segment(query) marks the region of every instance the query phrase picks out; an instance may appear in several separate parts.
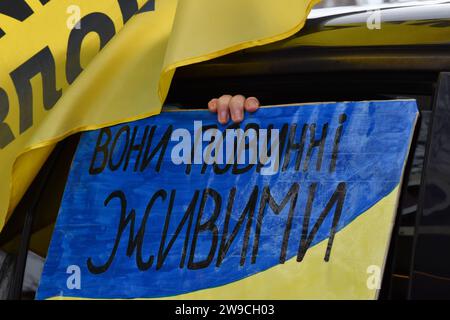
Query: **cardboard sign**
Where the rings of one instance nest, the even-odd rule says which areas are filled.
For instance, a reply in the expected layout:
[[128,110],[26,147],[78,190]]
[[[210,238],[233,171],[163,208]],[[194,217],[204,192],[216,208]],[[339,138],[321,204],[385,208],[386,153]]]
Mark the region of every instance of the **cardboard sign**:
[[418,111],[414,100],[309,104],[267,107],[249,115],[241,125],[219,125],[215,115],[205,110],[165,112],[157,116],[83,134],[74,159],[37,295],[39,299],[72,297],[87,298],[116,298],[267,299],[338,298],[371,299],[377,296],[396,210],[399,187]]

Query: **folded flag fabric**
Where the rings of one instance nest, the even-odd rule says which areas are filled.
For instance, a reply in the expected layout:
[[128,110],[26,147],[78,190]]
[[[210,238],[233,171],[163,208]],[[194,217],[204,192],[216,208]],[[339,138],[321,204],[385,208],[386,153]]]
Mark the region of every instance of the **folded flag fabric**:
[[210,59],[249,47],[267,44],[287,37],[301,29],[310,10],[320,0],[182,0],[104,0],[100,1],[66,0],[4,0],[0,6],[0,231],[56,143],[74,132],[99,128],[123,122],[148,117],[159,113],[169,88],[172,77],[177,67]]

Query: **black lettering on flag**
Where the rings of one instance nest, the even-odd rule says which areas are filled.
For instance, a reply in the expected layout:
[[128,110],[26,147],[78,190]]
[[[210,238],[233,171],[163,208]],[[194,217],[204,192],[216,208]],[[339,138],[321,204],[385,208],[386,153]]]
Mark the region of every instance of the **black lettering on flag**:
[[20,117],[20,133],[22,133],[28,129],[33,125],[33,92],[31,84],[31,79],[37,75],[40,74],[42,78],[43,92],[43,100],[44,108],[47,110],[51,109],[62,95],[62,90],[56,88],[56,79],[55,60],[48,46],[47,46],[13,71],[10,74],[15,86],[19,101]]
[[124,25],[138,10],[138,4],[137,0],[118,0],[118,4],[119,4],[122,15]]
[[29,5],[27,4],[25,0],[2,0],[0,3],[0,14],[8,16],[16,20],[23,21],[33,14],[33,11]]
[[66,64],[66,77],[69,84],[73,83],[74,81],[82,71],[81,62],[81,53],[82,43],[84,39],[89,33],[94,32],[99,36],[100,42],[100,50],[108,43],[115,34],[115,28],[114,23],[107,15],[98,12],[94,12],[83,17],[80,21],[81,29],[73,28],[70,33],[68,42]]
[[133,15],[137,13],[141,13],[153,11],[155,10],[155,0],[149,0],[140,8],[142,9],[138,9],[138,2],[135,0],[118,0],[118,4],[119,4],[122,15],[123,23],[125,24]]
[[[0,3],[0,15],[5,15],[19,21],[24,21],[33,14],[33,11],[29,5],[23,0],[2,0]],[[0,28],[0,38],[5,35],[5,32]]]
[[9,125],[5,122],[4,122],[9,112],[9,102],[7,94],[1,87],[0,90],[0,149],[3,149],[5,147],[15,139],[15,137]]
[[139,11],[139,13],[141,13],[153,11],[155,10],[155,0],[148,0]]

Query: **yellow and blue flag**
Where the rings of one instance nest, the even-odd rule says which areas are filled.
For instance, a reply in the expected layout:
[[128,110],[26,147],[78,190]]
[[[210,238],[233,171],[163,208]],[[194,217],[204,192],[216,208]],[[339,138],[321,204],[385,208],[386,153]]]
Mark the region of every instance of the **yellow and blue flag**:
[[261,45],[288,37],[299,30],[304,24],[309,11],[318,0],[213,0],[106,0],[96,1],[74,0],[4,0],[0,6],[0,231],[52,150],[56,142],[75,132],[94,129],[158,114],[168,90],[175,69],[180,66],[213,58],[248,47]]

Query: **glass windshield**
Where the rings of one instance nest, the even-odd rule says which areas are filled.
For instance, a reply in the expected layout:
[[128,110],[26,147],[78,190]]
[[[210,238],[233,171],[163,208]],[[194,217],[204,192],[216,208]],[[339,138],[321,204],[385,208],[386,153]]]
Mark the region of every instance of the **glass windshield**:
[[360,6],[388,4],[402,4],[416,2],[426,2],[430,0],[323,0],[315,7],[318,8],[328,8],[332,7],[353,6]]

